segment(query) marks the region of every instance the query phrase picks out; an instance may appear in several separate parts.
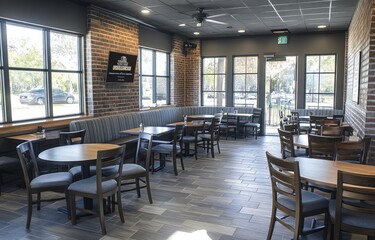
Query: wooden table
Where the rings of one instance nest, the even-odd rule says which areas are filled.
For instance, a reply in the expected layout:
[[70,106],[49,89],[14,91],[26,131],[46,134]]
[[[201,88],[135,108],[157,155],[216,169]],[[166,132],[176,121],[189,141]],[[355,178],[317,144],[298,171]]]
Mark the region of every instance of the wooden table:
[[[71,165],[81,165],[82,171],[82,178],[90,177],[90,173],[89,166],[96,164],[97,152],[101,150],[106,150],[113,149],[118,147],[118,145],[112,144],[107,144],[104,143],[100,144],[82,144],[68,145],[51,148],[44,151],[39,154],[38,158],[43,161],[51,162],[56,164]],[[88,209],[92,209],[92,199],[84,199],[84,207]]]
[[240,121],[240,117],[248,117],[248,118],[253,116],[253,114],[245,113],[224,113],[224,117],[225,115],[229,116],[236,117],[236,130],[238,134],[239,131]]
[[215,116],[213,115],[203,114],[201,115],[193,115],[187,116],[188,119],[193,120],[209,120],[214,118]]
[[325,186],[336,188],[337,184],[337,174],[338,170],[367,175],[375,175],[375,166],[359,164],[345,162],[339,161],[326,160],[311,158],[298,157],[294,158],[289,158],[299,162],[299,164],[301,179],[305,181]]
[[27,141],[39,141],[44,140],[59,139],[59,132],[57,131],[53,131],[51,132],[47,132],[43,134],[39,134],[35,133],[26,134],[11,136],[7,137],[8,139],[20,141],[24,142]]
[[188,128],[200,128],[204,126],[204,124],[200,122],[186,122],[186,123],[182,121],[180,122],[176,122],[168,124],[167,125],[167,126],[172,127],[174,127],[178,125],[183,125]]
[[[152,135],[158,137],[164,134],[166,134],[174,131],[176,129],[173,127],[169,127],[151,126],[148,126],[144,127],[144,132]],[[139,135],[140,131],[140,130],[139,126],[138,128],[134,128],[121,131],[121,133],[123,133],[131,135]]]

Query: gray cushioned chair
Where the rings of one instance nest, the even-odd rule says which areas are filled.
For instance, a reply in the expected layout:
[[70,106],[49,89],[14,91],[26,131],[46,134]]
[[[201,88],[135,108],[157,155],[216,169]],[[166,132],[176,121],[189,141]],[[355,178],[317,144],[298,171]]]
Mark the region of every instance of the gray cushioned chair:
[[340,235],[342,231],[364,235],[375,237],[375,204],[374,206],[375,199],[375,177],[340,171],[338,171],[337,190],[336,200],[331,200],[329,204],[329,211],[331,218],[331,222],[334,223],[334,239],[336,240],[341,239]]
[[[296,240],[301,236],[313,233],[325,229],[324,236],[326,236],[326,225],[328,217],[328,207],[329,201],[325,198],[317,194],[305,190],[301,190],[301,182],[299,168],[299,162],[295,161],[287,161],[276,157],[267,152],[266,151],[272,186],[272,212],[270,225],[267,240],[271,239],[276,221],[294,233],[293,239]],[[304,219],[307,217],[313,216],[325,213],[325,225],[306,230],[304,228]],[[289,221],[285,219],[288,217],[294,217],[294,223],[292,226]],[[276,217],[276,214],[278,210],[286,217]]]
[[[37,163],[33,149],[32,142],[26,142],[21,144],[16,147],[18,155],[20,160],[25,182],[27,192],[28,202],[28,207],[26,228],[29,229],[30,227],[32,212],[32,204],[37,203],[37,209],[40,210],[41,197],[41,193],[47,191],[60,192],[65,193],[65,196],[67,203],[68,214],[69,212],[68,192],[67,190],[68,186],[72,183],[72,175],[68,172],[62,172],[50,173],[42,175],[39,175],[39,171]],[[33,202],[33,194],[37,194],[37,200]],[[58,199],[48,199],[42,201],[54,201]]]
[[[96,175],[91,177],[74,182],[68,187],[71,207],[71,221],[74,226],[77,222],[76,217],[76,211],[75,196],[81,196],[87,198],[96,199],[98,204],[98,212],[102,233],[103,235],[106,234],[105,220],[104,215],[104,199],[108,198],[112,198],[112,206],[114,209],[114,199],[117,194],[117,204],[121,222],[124,222],[121,197],[121,181],[123,164],[123,160],[125,152],[125,146],[119,146],[118,148],[99,151],[97,152],[96,169]],[[117,170],[110,173],[102,174],[102,169],[106,168],[116,169]],[[80,209],[80,210],[94,214],[96,214],[96,212],[89,209]]]

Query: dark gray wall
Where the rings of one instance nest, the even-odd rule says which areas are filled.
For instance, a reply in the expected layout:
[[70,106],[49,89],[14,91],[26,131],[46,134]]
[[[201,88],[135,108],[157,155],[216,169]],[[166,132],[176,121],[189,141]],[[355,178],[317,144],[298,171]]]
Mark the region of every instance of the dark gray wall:
[[[345,33],[316,34],[296,35],[290,35],[288,45],[277,45],[277,36],[260,36],[236,38],[214,39],[202,39],[201,52],[202,57],[208,57],[219,56],[227,58],[227,88],[229,93],[232,93],[233,83],[232,77],[233,69],[233,56],[248,55],[259,55],[258,68],[258,102],[258,106],[264,109],[265,101],[265,62],[264,53],[274,53],[278,56],[297,56],[297,91],[296,102],[297,108],[304,108],[305,102],[305,56],[309,54],[336,54],[337,58],[337,77],[336,82],[335,109],[343,109],[344,65],[345,41]],[[227,101],[227,106],[233,106],[233,96],[228,96]]]
[[172,50],[172,36],[169,34],[158,31],[145,26],[140,25],[139,28],[139,45],[143,47],[146,47],[154,49],[162,50],[167,52],[171,52]]
[[25,22],[58,29],[66,30],[77,33],[86,34],[87,30],[87,17],[86,7],[63,0],[0,0],[0,17],[3,18]]

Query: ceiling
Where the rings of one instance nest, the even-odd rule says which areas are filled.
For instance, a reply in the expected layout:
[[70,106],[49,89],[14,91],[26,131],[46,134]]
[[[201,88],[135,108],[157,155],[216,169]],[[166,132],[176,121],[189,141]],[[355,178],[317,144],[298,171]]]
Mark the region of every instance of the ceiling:
[[[86,5],[92,4],[120,14],[132,17],[157,28],[164,31],[181,34],[189,38],[202,38],[223,37],[245,35],[257,35],[272,34],[270,30],[277,29],[287,29],[292,33],[301,33],[335,31],[347,30],[351,20],[357,4],[359,0],[73,0]],[[209,19],[225,23],[225,24],[203,21],[201,27],[197,27],[197,22],[191,15],[198,13],[198,8],[203,8]],[[317,25],[327,25],[326,29],[318,29]],[[149,10],[148,15],[140,12],[145,9]],[[201,35],[193,35],[193,32],[199,32]],[[246,31],[243,33],[237,33],[241,29]],[[183,23],[187,25],[183,27],[178,25]],[[210,18],[213,14],[219,16]]]

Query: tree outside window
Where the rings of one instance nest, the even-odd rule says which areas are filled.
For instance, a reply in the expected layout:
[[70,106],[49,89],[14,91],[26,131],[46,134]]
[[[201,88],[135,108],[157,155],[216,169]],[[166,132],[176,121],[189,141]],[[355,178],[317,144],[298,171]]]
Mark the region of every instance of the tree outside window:
[[202,80],[203,78],[202,85],[202,98],[203,98],[202,102],[203,106],[226,106],[226,98],[225,94],[226,88],[226,59],[223,57],[218,57],[216,58],[203,58],[203,73]]

